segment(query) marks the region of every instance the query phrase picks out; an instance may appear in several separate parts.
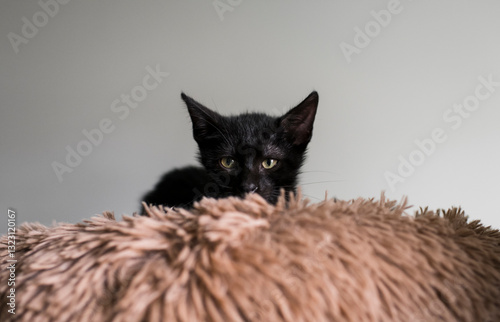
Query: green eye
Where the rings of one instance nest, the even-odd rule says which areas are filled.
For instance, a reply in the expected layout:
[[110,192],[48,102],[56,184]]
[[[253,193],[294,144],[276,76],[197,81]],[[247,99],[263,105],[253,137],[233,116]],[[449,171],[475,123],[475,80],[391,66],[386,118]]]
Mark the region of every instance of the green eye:
[[276,166],[278,162],[278,160],[272,159],[266,159],[262,162],[262,166],[266,169],[270,169]]
[[231,169],[232,168],[236,165],[236,161],[233,159],[229,157],[223,157],[220,161],[221,166],[227,169]]

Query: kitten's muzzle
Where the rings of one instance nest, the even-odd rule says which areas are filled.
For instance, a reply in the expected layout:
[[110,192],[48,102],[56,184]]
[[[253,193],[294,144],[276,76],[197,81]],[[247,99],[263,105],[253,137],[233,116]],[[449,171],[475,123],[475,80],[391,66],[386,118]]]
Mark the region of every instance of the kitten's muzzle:
[[244,193],[254,193],[258,190],[258,186],[256,184],[252,183],[247,183],[242,186],[242,189]]

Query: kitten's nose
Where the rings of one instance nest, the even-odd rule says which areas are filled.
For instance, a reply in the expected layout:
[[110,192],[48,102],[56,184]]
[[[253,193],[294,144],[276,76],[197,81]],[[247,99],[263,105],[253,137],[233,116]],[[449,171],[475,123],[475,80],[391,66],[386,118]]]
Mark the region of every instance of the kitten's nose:
[[258,186],[256,184],[252,183],[245,183],[247,184],[243,184],[242,188],[245,193],[253,193],[257,191],[258,190]]

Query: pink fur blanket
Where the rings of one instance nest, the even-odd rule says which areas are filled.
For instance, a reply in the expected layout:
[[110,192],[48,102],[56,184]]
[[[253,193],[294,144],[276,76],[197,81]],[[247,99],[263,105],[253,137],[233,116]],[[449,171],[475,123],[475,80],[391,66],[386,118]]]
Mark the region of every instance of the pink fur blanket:
[[[23,224],[16,232],[15,287],[8,286],[7,235],[0,239],[0,270],[1,321],[340,321],[500,321],[500,231],[484,227],[477,221],[470,222],[458,208],[436,213],[424,210],[413,216],[405,215],[406,204],[384,200],[325,201],[313,204],[294,197],[287,206],[282,198],[276,206],[270,205],[257,195],[250,195],[244,200],[233,198],[217,200],[204,199],[192,211],[148,208],[148,216],[125,217],[118,222],[110,212],[78,224],[60,224],[50,228],[37,224]],[[14,287],[15,295],[15,316],[10,312],[9,297]]]

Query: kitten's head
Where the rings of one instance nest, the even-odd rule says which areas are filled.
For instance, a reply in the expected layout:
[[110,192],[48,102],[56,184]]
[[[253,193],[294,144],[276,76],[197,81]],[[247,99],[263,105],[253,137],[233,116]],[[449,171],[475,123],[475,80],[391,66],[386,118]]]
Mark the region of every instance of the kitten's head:
[[193,124],[193,136],[199,147],[199,160],[215,182],[207,184],[204,194],[215,197],[236,196],[242,197],[247,193],[258,193],[271,203],[276,203],[282,187],[286,192],[295,191],[299,172],[304,160],[307,146],[312,136],[312,131],[318,103],[318,96],[317,92],[312,92],[305,100],[280,117],[274,117],[260,113],[247,113],[234,116],[223,116],[197,102],[183,93],[182,98],[186,104]]

